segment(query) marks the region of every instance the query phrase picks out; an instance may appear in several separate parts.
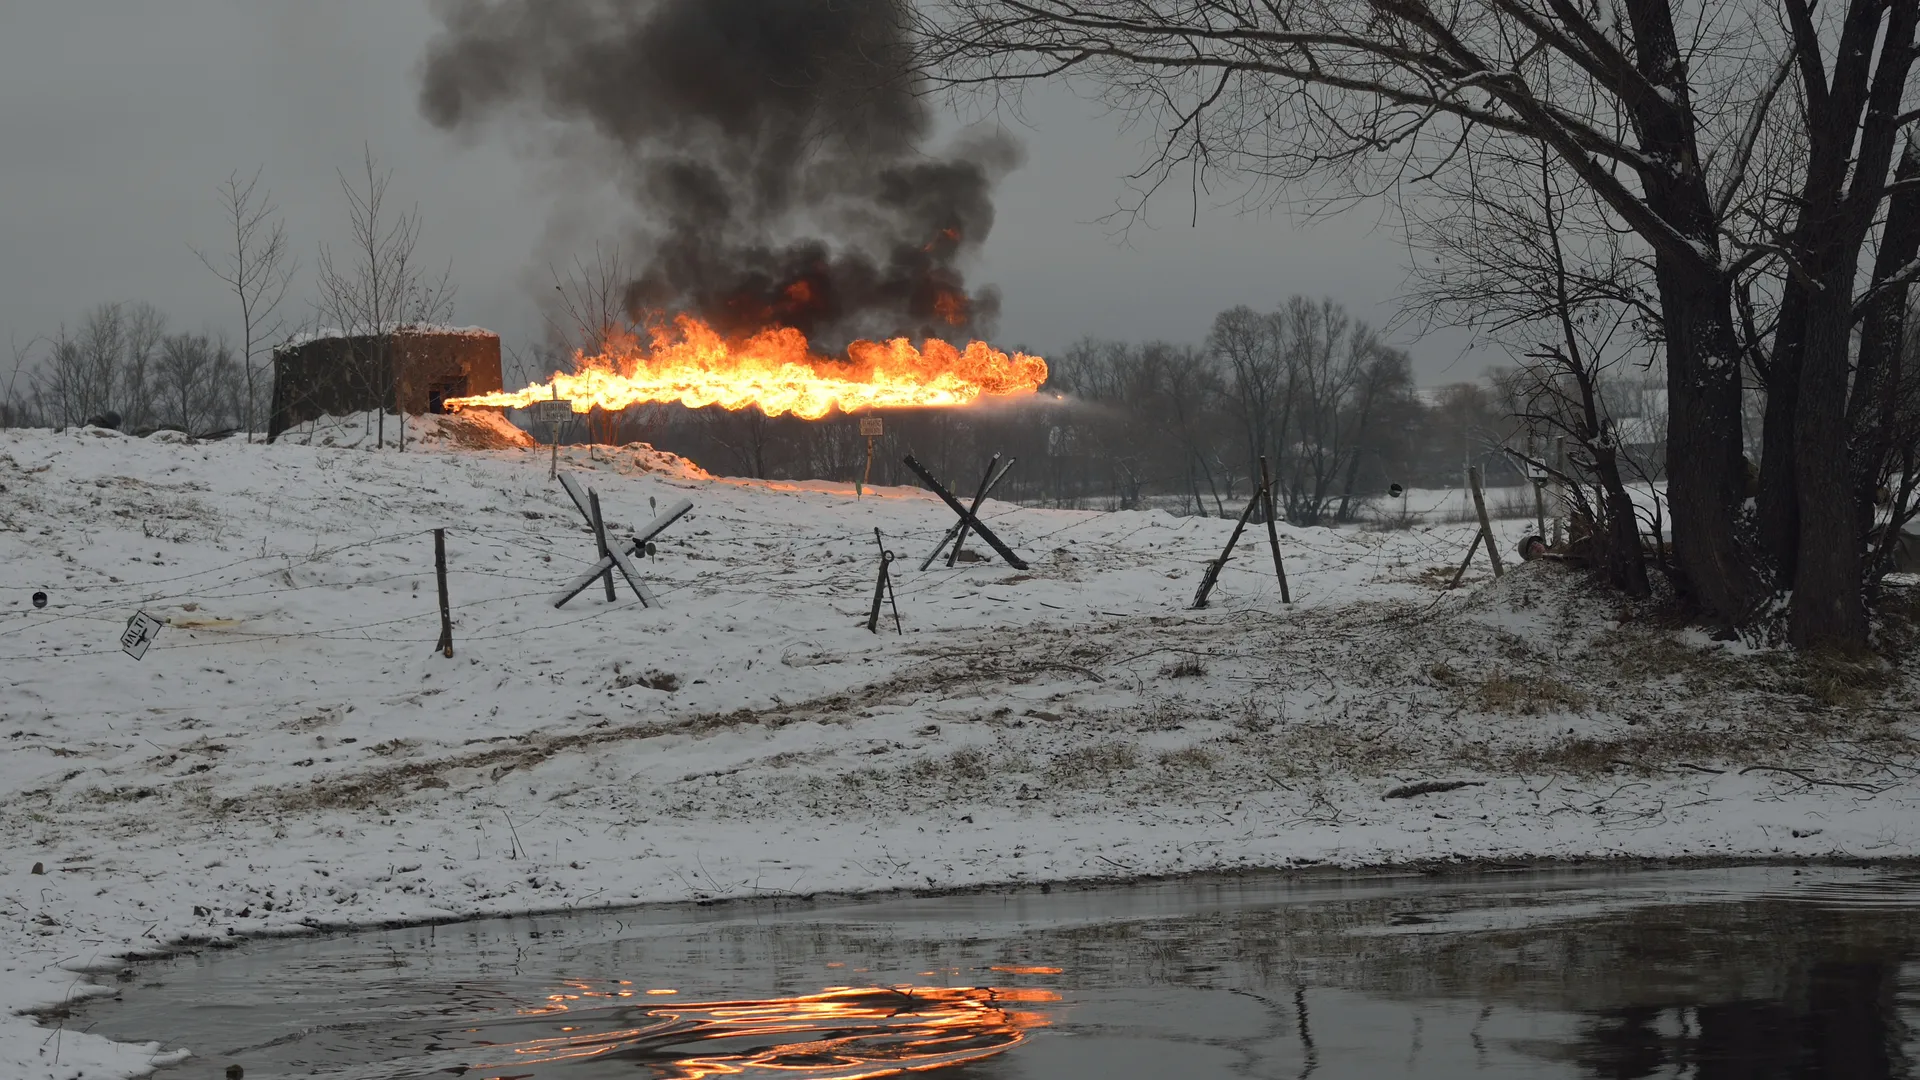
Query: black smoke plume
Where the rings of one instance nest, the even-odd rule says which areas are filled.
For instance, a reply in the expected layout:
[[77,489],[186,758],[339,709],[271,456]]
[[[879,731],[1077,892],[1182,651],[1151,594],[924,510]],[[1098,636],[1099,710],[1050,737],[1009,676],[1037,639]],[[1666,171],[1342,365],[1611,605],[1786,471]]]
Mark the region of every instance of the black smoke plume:
[[992,185],[1017,162],[1018,148],[1002,137],[967,141],[939,155],[927,151],[933,117],[916,91],[906,0],[437,0],[433,10],[443,26],[426,53],[421,99],[426,118],[444,129],[466,129],[498,114],[588,126],[619,150],[620,181],[648,225],[641,271],[626,293],[632,314],[690,311],[729,333],[787,324],[826,341],[905,334],[954,337],[989,333],[999,300],[991,287],[968,291],[959,266],[985,239],[993,223]]

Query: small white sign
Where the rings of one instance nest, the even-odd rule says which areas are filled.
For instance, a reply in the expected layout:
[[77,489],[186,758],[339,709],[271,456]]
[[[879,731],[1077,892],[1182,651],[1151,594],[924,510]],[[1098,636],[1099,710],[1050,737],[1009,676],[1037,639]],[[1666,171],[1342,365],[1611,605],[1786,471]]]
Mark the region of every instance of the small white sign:
[[862,437],[882,437],[884,433],[883,419],[875,416],[870,418],[861,418],[859,422],[859,432]]
[[130,618],[120,640],[123,651],[136,660],[141,660],[164,623],[142,611]]
[[534,401],[528,408],[535,422],[555,428],[566,423],[573,417],[572,401],[563,399]]
[[1536,461],[1528,461],[1528,474],[1531,480],[1538,482],[1549,479],[1549,475],[1547,470],[1544,465]]

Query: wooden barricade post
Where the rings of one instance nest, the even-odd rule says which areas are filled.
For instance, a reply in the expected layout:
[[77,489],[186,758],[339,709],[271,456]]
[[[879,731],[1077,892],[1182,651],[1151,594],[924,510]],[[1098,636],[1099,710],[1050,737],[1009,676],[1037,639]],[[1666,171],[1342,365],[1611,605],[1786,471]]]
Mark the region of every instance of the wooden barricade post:
[[[969,507],[969,516],[976,516],[993,481],[1000,456],[997,452],[990,460],[974,497]],[[951,568],[956,566],[968,532],[967,522],[963,519],[959,524],[958,531],[947,560],[947,565]]]
[[[602,562],[612,562],[612,553],[607,542],[599,499],[596,492],[589,491],[589,502],[593,529],[595,534],[599,557]],[[602,575],[606,598],[610,602],[614,601],[617,597],[613,575],[613,567],[609,565]]]
[[1502,562],[1490,523],[1490,519],[1485,504],[1480,466],[1469,467],[1469,481],[1476,513],[1495,579],[1499,579],[1503,574]]
[[[953,542],[964,526],[964,522],[957,522],[948,529],[934,549],[921,564],[920,570],[925,571],[944,553],[948,544]],[[987,494],[991,494],[1004,478],[1018,459],[1010,457],[1000,468],[987,487]]]
[[1197,590],[1191,608],[1197,610],[1207,607],[1208,597],[1238,540],[1249,521],[1255,507],[1261,504],[1264,490],[1258,490],[1253,493],[1238,520],[1219,558],[1210,563]]
[[1277,517],[1273,498],[1272,485],[1266,455],[1261,455],[1260,462],[1267,530],[1277,578],[1283,604],[1291,604],[1290,590],[1282,559],[1277,533]]
[[1013,568],[1024,571],[1031,567],[970,511],[931,474],[929,470],[909,454],[903,461],[960,519],[962,523],[976,533]]

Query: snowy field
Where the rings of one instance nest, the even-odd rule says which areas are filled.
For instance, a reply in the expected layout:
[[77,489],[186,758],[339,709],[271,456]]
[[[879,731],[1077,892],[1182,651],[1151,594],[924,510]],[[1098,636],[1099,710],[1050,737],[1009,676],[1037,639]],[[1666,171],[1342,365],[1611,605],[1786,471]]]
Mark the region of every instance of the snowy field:
[[[1204,612],[1187,607],[1231,521],[987,505],[981,516],[1032,564],[1024,573],[995,560],[916,569],[954,515],[921,490],[723,480],[643,447],[564,450],[560,465],[599,493],[612,532],[624,536],[677,498],[695,503],[639,567],[664,607],[590,589],[557,611],[550,596],[592,562],[593,541],[539,449],[479,449],[489,432],[428,426],[407,453],[321,445],[168,442],[100,432],[0,432],[0,934],[0,1076],[73,1078],[136,1075],[174,1059],[157,1047],[119,1046],[66,1025],[61,1004],[112,992],[130,957],[187,944],[314,928],[624,904],[1096,879],[1244,869],[1535,858],[1913,856],[1920,839],[1909,671],[1812,665],[1644,621],[1550,565],[1526,565],[1491,583],[1483,556],[1458,592],[1440,590],[1465,552],[1471,527],[1280,530],[1295,604],[1281,605],[1262,528],[1251,529]],[[874,528],[895,553],[901,634],[865,629],[878,559]],[[441,656],[431,529],[446,529],[455,655]],[[141,661],[119,648],[128,619],[141,610],[165,623]],[[1496,522],[1506,558],[1532,522]],[[354,442],[344,427],[311,441]],[[1408,784],[1456,782],[1409,797]]]

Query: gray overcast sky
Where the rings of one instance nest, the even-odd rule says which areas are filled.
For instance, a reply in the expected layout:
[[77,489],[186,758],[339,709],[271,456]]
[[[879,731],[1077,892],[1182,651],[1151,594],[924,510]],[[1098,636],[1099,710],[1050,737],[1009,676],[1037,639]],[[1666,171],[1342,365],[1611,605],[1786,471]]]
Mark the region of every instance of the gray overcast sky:
[[[336,237],[345,211],[333,171],[357,163],[364,139],[395,172],[392,195],[426,211],[425,253],[435,262],[451,259],[459,290],[456,321],[496,328],[511,344],[540,334],[535,295],[547,285],[545,261],[561,242],[591,245],[602,211],[589,199],[558,206],[553,166],[517,154],[507,131],[461,140],[427,126],[414,104],[417,63],[435,24],[419,0],[0,0],[0,333],[17,343],[57,330],[99,300],[147,300],[190,329],[229,327],[233,304],[190,250],[223,241],[214,187],[232,170],[263,166],[302,261],[291,314],[306,316],[316,247]],[[1170,199],[1121,243],[1098,221],[1122,191],[1121,177],[1140,161],[1140,144],[1086,102],[1049,92],[1028,113],[1035,127],[1013,129],[1027,148],[1027,163],[1000,185],[996,227],[970,280],[999,284],[1005,297],[998,342],[1054,352],[1083,335],[1198,342],[1216,311],[1240,302],[1268,308],[1292,292],[1331,296],[1376,324],[1388,319],[1403,278],[1404,250],[1364,213],[1300,228],[1283,217],[1205,209],[1191,228],[1183,200]],[[1498,354],[1463,351],[1463,336],[1445,332],[1409,344],[1423,384],[1475,377]],[[622,235],[615,215],[605,215],[607,239]]]

